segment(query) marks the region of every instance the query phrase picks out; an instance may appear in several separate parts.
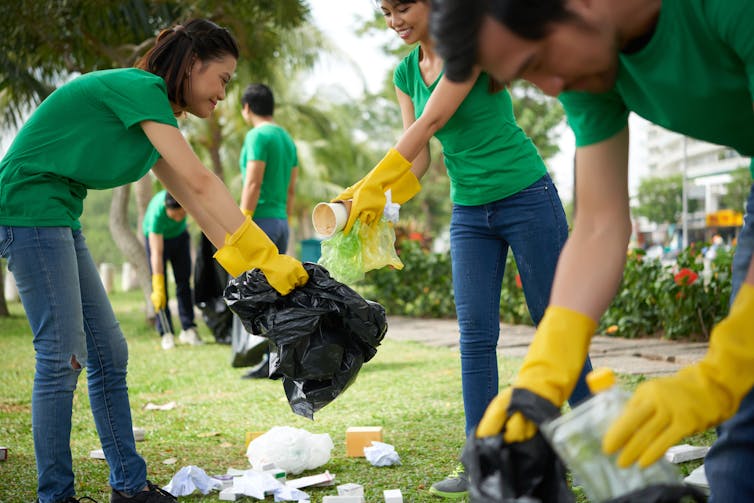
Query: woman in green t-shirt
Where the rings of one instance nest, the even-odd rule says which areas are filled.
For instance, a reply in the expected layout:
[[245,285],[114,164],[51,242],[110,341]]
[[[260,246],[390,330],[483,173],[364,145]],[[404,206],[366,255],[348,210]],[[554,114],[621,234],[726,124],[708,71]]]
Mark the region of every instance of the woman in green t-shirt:
[[146,464],[136,451],[126,382],[127,346],[86,245],[78,220],[88,188],[103,189],[134,182],[151,170],[197,222],[218,250],[215,258],[234,276],[256,266],[263,271],[270,285],[284,294],[307,281],[308,275],[297,260],[280,254],[271,242],[240,210],[221,180],[203,166],[177,128],[176,117],[188,112],[205,119],[225,96],[225,88],[234,73],[239,52],[236,42],[228,31],[206,20],[195,20],[161,32],[152,48],[134,68],[93,72],[74,79],[51,94],[28,119],[0,163],[0,254],[7,259],[34,335],[36,365],[32,397],[32,426],[38,475],[38,499],[39,503],[76,502],[70,445],[73,394],[82,368],[87,367],[88,395],[101,444],[110,469],[111,502],[170,502],[176,499],[147,480]]
[[[443,76],[443,63],[434,50],[429,34],[430,3],[426,0],[374,0],[389,26],[405,43],[418,45],[395,69],[394,79],[405,130],[397,144],[369,175],[335,199],[354,199],[346,230],[359,218],[366,225],[378,219],[385,204],[384,190],[391,189],[393,202],[404,203],[420,190],[418,180],[429,167],[429,140],[434,134],[442,144],[445,165],[451,183],[450,196],[453,203],[450,233],[453,285],[460,332],[461,372],[467,436],[476,427],[487,405],[498,392],[497,344],[499,336],[501,287],[508,249],[512,250],[519,270],[529,311],[535,323],[539,323],[547,305],[557,260],[568,233],[566,219],[557,191],[535,146],[515,122],[510,95],[505,89],[497,89],[487,75],[477,72],[465,83],[452,83]],[[430,491],[439,496],[455,498],[464,495],[469,485],[460,465],[448,478],[433,485]],[[583,377],[592,366],[587,358],[579,383],[571,395],[571,404],[590,396]]]

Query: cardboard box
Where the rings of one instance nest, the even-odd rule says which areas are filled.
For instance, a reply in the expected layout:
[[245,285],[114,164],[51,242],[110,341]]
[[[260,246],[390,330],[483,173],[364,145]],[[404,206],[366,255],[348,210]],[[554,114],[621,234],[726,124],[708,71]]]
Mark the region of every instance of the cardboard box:
[[343,496],[355,496],[364,497],[364,489],[361,484],[351,483],[345,483],[337,486],[338,495]]
[[403,503],[402,493],[401,493],[400,489],[394,489],[390,490],[384,490],[383,492],[385,503]]
[[346,432],[346,457],[365,457],[364,448],[371,446],[372,441],[383,441],[383,427],[349,427]]

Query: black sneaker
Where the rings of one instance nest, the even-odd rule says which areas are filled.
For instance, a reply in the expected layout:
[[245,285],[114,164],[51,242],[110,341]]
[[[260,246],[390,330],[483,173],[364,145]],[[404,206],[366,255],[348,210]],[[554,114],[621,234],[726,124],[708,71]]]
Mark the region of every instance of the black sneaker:
[[147,489],[137,493],[130,497],[127,497],[121,493],[113,489],[111,493],[110,503],[173,503],[177,502],[177,498],[168,492],[153,484],[149,481],[147,481]]
[[468,493],[468,479],[465,473],[463,465],[459,463],[454,472],[443,480],[432,485],[429,491],[432,495],[450,499],[458,499],[466,497]]
[[[89,502],[94,503],[99,503],[95,500],[87,496],[80,497],[82,498],[69,497],[57,503],[85,503]],[[39,499],[37,499],[35,503],[39,503]]]

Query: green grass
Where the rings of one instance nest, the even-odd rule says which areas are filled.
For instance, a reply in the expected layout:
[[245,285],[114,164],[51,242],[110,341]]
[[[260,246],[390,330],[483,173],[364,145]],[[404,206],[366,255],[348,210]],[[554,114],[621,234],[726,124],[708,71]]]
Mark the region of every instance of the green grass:
[[[146,430],[146,441],[137,443],[140,454],[147,460],[150,480],[163,486],[183,466],[196,465],[211,473],[224,473],[229,467],[248,468],[244,445],[246,431],[262,431],[275,426],[290,426],[316,433],[329,433],[335,446],[329,463],[305,475],[328,470],[336,475],[336,484],[352,482],[364,485],[366,502],[382,501],[382,490],[400,488],[406,502],[443,501],[429,495],[429,485],[450,473],[463,444],[463,413],[460,380],[460,365],[457,351],[391,340],[389,333],[373,360],[365,364],[353,386],[309,420],[291,413],[280,381],[240,379],[245,370],[229,367],[230,347],[211,343],[198,347],[177,346],[172,352],[161,351],[157,334],[145,323],[140,293],[112,294],[114,309],[129,343],[129,389],[134,424]],[[0,319],[0,353],[6,355],[0,377],[0,444],[9,448],[9,460],[0,464],[0,501],[9,503],[35,500],[36,478],[31,432],[31,395],[34,361],[30,330],[20,304],[10,303],[12,317]],[[102,503],[109,501],[108,470],[106,462],[89,458],[89,452],[100,447],[89,408],[85,375],[81,376],[74,400],[73,428],[71,440],[77,495],[89,495]],[[350,426],[383,426],[385,442],[394,445],[402,460],[401,466],[376,468],[363,459],[345,457],[345,430]],[[500,358],[501,383],[509,382],[520,362]],[[335,487],[305,489],[316,503],[325,495],[336,494]],[[175,400],[177,408],[167,411],[148,411],[143,408],[149,402],[162,404]],[[218,501],[216,493],[202,497],[199,493],[181,500],[200,502]],[[714,439],[714,433],[692,440],[709,445]],[[212,339],[206,326],[199,329],[205,340]],[[176,464],[166,465],[164,459],[177,458]],[[686,473],[698,463],[683,468]]]

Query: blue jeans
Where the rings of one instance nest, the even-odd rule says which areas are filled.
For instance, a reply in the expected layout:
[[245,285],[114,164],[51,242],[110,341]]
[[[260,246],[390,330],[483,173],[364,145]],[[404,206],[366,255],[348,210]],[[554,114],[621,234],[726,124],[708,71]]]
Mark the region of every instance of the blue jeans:
[[[171,263],[176,287],[176,295],[181,326],[184,330],[195,326],[194,305],[190,282],[192,265],[191,264],[190,235],[185,231],[176,237],[163,239],[163,263],[166,271],[168,261]],[[174,333],[172,317],[168,304],[166,304],[165,311],[170,327],[162,327],[159,317],[157,317],[157,329],[161,335],[166,332]],[[151,252],[148,239],[146,239],[147,257],[151,273]],[[165,283],[166,301],[168,297],[167,280],[165,276]]]
[[[744,398],[735,416],[717,428],[718,438],[707,455],[705,461],[705,471],[711,490],[709,503],[748,503],[754,501],[754,479],[752,469],[754,465],[754,389]],[[754,184],[747,201],[744,225],[739,235],[737,248],[733,259],[731,304],[744,280],[754,252]],[[754,323],[754,312],[751,317]]]
[[82,366],[87,368],[88,392],[95,424],[110,470],[109,483],[115,489],[126,492],[136,492],[146,485],[146,463],[136,452],[126,380],[128,353],[126,341],[121,331],[82,233],[66,227],[14,227],[0,226],[0,255],[8,259],[9,268],[13,274],[33,333],[36,363],[32,395],[32,428],[38,476],[38,496],[40,503],[54,503],[75,495],[70,443],[73,396]]
[[278,248],[280,254],[284,254],[287,249],[289,237],[289,227],[287,219],[267,218],[256,218],[252,220],[259,226]]
[[[532,185],[507,198],[479,206],[453,206],[450,233],[453,284],[460,335],[462,386],[467,436],[479,422],[488,404],[498,392],[497,342],[499,337],[501,288],[508,250],[512,250],[519,271],[528,308],[534,323],[539,323],[548,304],[557,261],[568,234],[566,218],[556,188],[549,176],[545,176]],[[569,402],[574,404],[590,396],[584,377],[592,368],[588,356],[584,368]]]

